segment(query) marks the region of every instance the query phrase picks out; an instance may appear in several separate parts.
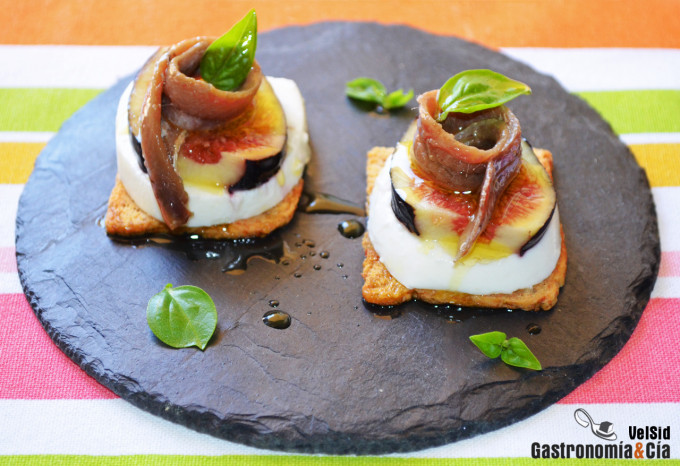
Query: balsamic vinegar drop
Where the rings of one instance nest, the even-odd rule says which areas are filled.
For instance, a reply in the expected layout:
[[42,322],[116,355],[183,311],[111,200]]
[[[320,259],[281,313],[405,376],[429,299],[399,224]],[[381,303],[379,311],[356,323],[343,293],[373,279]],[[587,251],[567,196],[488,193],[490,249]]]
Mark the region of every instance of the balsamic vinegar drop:
[[352,219],[341,222],[338,226],[338,231],[346,238],[354,239],[359,237],[363,235],[365,228],[363,224],[357,220]]
[[291,324],[291,318],[289,314],[285,312],[281,311],[276,311],[272,310],[265,313],[262,319],[264,324],[272,328],[279,329],[284,329],[288,328]]
[[532,323],[530,324],[528,324],[526,328],[527,330],[530,335],[535,335],[539,334],[542,330],[542,329],[539,325]]
[[345,200],[332,195],[321,193],[312,193],[304,192],[299,202],[298,209],[306,213],[312,213],[349,214],[361,216],[365,216],[364,208],[359,205],[350,201]]

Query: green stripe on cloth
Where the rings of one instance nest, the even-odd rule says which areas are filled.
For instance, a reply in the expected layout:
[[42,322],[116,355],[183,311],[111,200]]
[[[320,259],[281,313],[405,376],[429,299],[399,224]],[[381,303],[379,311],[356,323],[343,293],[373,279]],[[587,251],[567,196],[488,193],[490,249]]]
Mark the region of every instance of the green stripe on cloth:
[[680,132],[680,90],[637,90],[635,91],[620,91],[578,92],[577,95],[584,99],[593,107],[610,123],[617,134],[668,132]]
[[[14,465],[105,465],[130,465],[163,466],[176,464],[202,466],[220,465],[247,466],[278,466],[283,465],[304,466],[322,464],[332,466],[358,465],[375,466],[403,466],[410,465],[423,466],[427,465],[466,466],[498,465],[519,466],[536,465],[538,460],[530,458],[430,458],[360,457],[273,456],[261,455],[243,456],[239,455],[219,456],[150,455],[114,456],[53,455],[28,455],[24,456],[0,456],[0,463]],[[606,465],[639,464],[639,460],[605,459],[596,459],[590,460],[571,458],[573,459],[542,460],[561,465],[574,465],[591,464]],[[645,460],[644,464],[661,465],[680,464],[680,460]]]
[[0,131],[29,131],[52,132],[57,131],[63,122],[67,119],[77,110],[102,91],[98,89],[29,88],[6,88],[0,90]]
[[[575,93],[584,99],[599,112],[612,126],[618,134],[666,132],[680,132],[680,90],[637,90],[635,91],[613,91],[581,92]],[[0,89],[0,131],[57,131],[63,122],[79,108],[101,92],[101,89],[25,88]]]

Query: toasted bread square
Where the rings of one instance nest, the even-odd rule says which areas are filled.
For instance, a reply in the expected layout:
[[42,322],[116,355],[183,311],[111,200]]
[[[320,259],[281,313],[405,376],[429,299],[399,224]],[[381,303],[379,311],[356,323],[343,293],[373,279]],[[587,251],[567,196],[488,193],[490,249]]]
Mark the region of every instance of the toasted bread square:
[[[365,253],[362,275],[365,281],[362,290],[362,295],[367,302],[380,305],[396,305],[415,299],[433,304],[450,304],[469,307],[523,309],[529,311],[548,310],[555,305],[560,289],[564,284],[566,273],[567,256],[563,230],[561,228],[562,240],[561,253],[556,266],[551,275],[542,282],[526,289],[521,289],[509,294],[476,295],[458,292],[421,289],[408,289],[393,277],[382,263],[367,234],[363,236],[362,242]],[[367,198],[371,194],[377,175],[395,148],[375,147],[367,154]],[[539,160],[552,178],[553,165],[552,155],[548,150],[534,149]]]
[[195,234],[207,239],[234,239],[265,236],[276,229],[289,223],[292,219],[303,189],[303,179],[299,181],[280,203],[259,215],[226,224],[215,225],[207,227],[183,227],[175,231],[170,231],[166,224],[149,215],[139,207],[129,195],[122,183],[117,176],[115,184],[110,196],[105,221],[107,234],[130,237],[158,234],[190,235]]

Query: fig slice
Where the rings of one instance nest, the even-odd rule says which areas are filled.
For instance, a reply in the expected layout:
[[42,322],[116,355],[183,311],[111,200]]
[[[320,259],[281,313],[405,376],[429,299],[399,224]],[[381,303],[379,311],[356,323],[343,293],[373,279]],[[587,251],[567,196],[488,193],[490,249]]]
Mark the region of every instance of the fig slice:
[[[521,142],[521,164],[517,175],[509,184],[503,194],[497,199],[494,211],[486,227],[468,253],[460,261],[496,260],[514,253],[521,254],[537,243],[551,218],[556,204],[556,197],[551,178],[538,160],[531,147],[525,140]],[[443,192],[431,181],[421,178],[412,169],[411,152],[407,146],[399,146],[391,161],[390,173],[394,195],[399,198],[395,204],[407,204],[410,208],[393,209],[396,217],[413,233],[415,229],[423,241],[437,241],[456,257],[460,242],[478,210],[479,197],[470,191],[456,192]]]
[[186,183],[223,189],[227,188],[231,191],[251,189],[265,182],[278,171],[284,156],[287,137],[287,124],[283,109],[270,84],[265,78],[262,82],[250,105],[238,116],[211,130],[203,131],[187,131],[178,152],[177,163],[178,171]]

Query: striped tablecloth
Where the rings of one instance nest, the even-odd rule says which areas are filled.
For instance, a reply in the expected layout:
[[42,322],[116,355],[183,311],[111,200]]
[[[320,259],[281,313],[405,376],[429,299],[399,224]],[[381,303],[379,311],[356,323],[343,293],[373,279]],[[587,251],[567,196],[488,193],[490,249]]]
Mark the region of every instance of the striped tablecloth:
[[[72,113],[106,88],[137,69],[157,46],[200,34],[218,35],[253,6],[257,9],[261,30],[333,19],[407,24],[438,34],[457,35],[500,50],[555,78],[598,110],[647,171],[657,208],[663,260],[653,295],[630,341],[604,369],[557,404],[528,419],[501,430],[450,445],[410,454],[378,458],[353,457],[325,458],[334,464],[357,463],[385,464],[420,463],[427,457],[446,464],[522,464],[532,462],[532,443],[576,445],[597,444],[598,439],[574,422],[574,410],[584,408],[597,422],[612,421],[618,435],[617,447],[641,443],[644,459],[667,443],[672,458],[680,458],[680,199],[680,3],[675,0],[568,0],[485,0],[413,1],[345,0],[234,1],[120,0],[113,2],[0,0],[0,257],[0,463],[71,463],[174,464],[178,462],[253,464],[308,463],[319,458],[253,449],[200,434],[138,410],[92,380],[54,346],[36,319],[21,290],[15,261],[14,224],[18,200],[40,150]],[[647,441],[630,439],[631,427],[670,426],[670,439]]]

